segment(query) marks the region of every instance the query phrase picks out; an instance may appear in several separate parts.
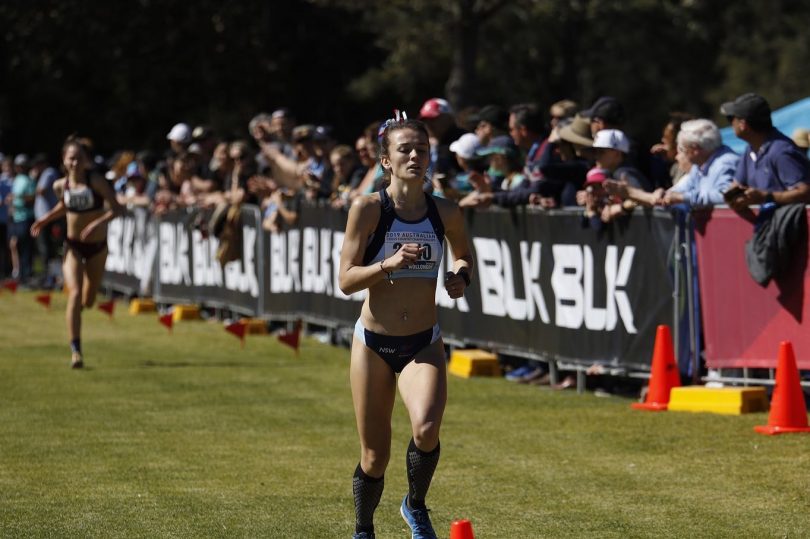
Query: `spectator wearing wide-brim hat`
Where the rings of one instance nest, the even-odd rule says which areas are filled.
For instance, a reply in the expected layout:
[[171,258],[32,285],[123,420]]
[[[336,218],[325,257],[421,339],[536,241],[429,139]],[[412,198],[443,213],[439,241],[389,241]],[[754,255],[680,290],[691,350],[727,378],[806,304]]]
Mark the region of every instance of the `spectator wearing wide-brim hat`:
[[796,145],[806,153],[810,147],[810,129],[804,128],[796,128],[793,132],[791,138]]
[[578,115],[576,115],[571,122],[563,125],[559,129],[559,138],[581,148],[591,148],[593,145],[593,140],[590,128],[590,122],[589,118]]

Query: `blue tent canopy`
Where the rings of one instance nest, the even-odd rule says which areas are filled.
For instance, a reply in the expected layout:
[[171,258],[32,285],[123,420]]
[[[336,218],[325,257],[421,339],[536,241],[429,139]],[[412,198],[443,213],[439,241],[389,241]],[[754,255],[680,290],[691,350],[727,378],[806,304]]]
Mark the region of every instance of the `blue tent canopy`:
[[[786,135],[790,137],[796,128],[801,128],[810,129],[810,97],[808,97],[788,105],[772,112],[772,121],[774,126]],[[746,143],[735,136],[731,127],[720,128],[720,131],[723,143],[732,148],[735,152],[740,153],[744,150]]]

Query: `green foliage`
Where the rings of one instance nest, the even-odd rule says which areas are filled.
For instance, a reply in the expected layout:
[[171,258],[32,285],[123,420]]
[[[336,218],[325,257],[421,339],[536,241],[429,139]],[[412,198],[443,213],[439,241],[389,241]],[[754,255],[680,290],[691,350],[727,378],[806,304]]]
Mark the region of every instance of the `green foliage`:
[[[32,292],[0,293],[0,537],[221,537],[326,538],[350,536],[353,524],[351,477],[359,454],[348,379],[349,351],[304,339],[300,357],[271,337],[250,336],[244,349],[216,323],[182,322],[169,334],[153,315],[129,316],[121,307],[113,321],[95,309],[84,312],[85,371],[71,371],[64,327],[64,297],[56,294],[51,312],[36,303]],[[810,465],[806,436],[765,437],[754,433],[751,426],[766,422],[765,414],[731,417],[707,414],[647,413],[630,410],[628,400],[550,391],[490,378],[461,379],[450,376],[448,406],[442,428],[442,456],[428,500],[439,536],[446,537],[452,519],[470,518],[477,537],[505,538],[544,537],[805,537],[810,531],[807,508],[810,502],[804,470]],[[392,455],[376,520],[379,537],[407,536],[397,506],[407,488],[403,460],[411,429],[400,401],[394,409]]]
[[369,121],[385,116],[395,105],[414,111],[428,96],[448,96],[458,105],[535,101],[545,106],[560,98],[572,98],[584,106],[606,93],[625,101],[629,119],[628,129],[638,140],[657,140],[668,111],[679,110],[716,118],[719,103],[749,90],[764,94],[776,108],[805,96],[809,81],[810,38],[805,30],[810,4],[790,0],[725,2],[706,0],[636,0],[618,3],[605,0],[398,0],[383,2],[352,0],[288,0],[227,3],[199,0],[192,5],[178,0],[111,3],[100,0],[0,2],[4,39],[0,41],[0,144],[5,151],[56,150],[66,134],[78,130],[97,139],[103,152],[128,146],[164,148],[164,135],[175,121],[212,124],[223,135],[245,137],[245,125],[255,112],[289,105],[303,122],[331,122],[342,139],[350,142]]

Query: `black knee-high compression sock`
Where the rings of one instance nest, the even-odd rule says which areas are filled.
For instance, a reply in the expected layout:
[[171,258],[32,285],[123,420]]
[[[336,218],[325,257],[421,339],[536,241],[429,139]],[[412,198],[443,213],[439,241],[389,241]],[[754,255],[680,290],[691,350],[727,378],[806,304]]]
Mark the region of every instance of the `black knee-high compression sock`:
[[417,448],[413,439],[411,439],[406,456],[406,465],[409,488],[408,501],[408,505],[412,508],[421,509],[425,509],[425,498],[440,456],[440,442],[431,452],[425,452]]
[[355,531],[358,533],[364,532],[373,533],[374,529],[373,520],[374,512],[381,498],[384,486],[384,476],[376,478],[367,475],[358,463],[353,478],[353,490],[356,518],[356,527]]

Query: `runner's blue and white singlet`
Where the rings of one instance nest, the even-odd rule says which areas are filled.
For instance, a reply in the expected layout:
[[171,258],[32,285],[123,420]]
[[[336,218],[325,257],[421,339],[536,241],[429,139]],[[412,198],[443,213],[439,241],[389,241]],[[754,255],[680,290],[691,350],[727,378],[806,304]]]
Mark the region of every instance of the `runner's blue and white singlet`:
[[381,204],[381,214],[377,226],[368,243],[363,261],[364,265],[369,265],[390,257],[405,243],[418,243],[422,249],[421,258],[416,263],[391,273],[391,279],[410,278],[424,278],[437,279],[443,254],[444,227],[435,203],[431,196],[426,193],[427,213],[420,221],[405,221],[396,215],[393,203],[384,188],[379,193]]

